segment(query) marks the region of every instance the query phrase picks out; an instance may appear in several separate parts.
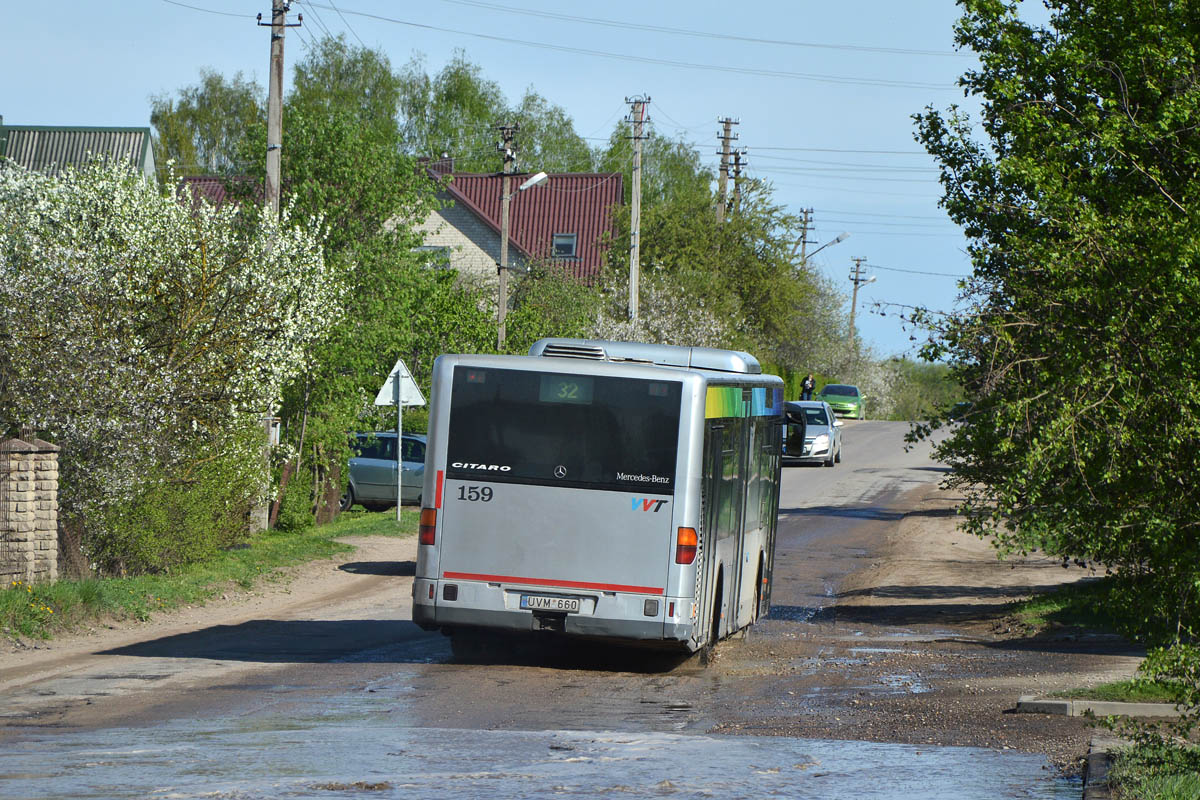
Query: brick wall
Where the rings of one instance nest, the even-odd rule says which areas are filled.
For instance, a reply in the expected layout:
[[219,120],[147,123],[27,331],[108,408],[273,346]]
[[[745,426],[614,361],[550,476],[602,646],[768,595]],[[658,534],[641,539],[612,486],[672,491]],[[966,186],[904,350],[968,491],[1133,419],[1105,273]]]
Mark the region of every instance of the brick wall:
[[[458,205],[450,205],[430,214],[419,228],[424,234],[424,245],[448,248],[451,267],[486,284],[497,284],[497,265],[499,261],[500,239],[499,234],[469,210]],[[520,269],[525,261],[509,241],[509,265]]]
[[34,438],[29,440],[11,439],[0,441],[0,580],[5,587],[18,580],[28,582],[57,580],[58,575],[58,542],[57,529],[58,507],[58,446]]

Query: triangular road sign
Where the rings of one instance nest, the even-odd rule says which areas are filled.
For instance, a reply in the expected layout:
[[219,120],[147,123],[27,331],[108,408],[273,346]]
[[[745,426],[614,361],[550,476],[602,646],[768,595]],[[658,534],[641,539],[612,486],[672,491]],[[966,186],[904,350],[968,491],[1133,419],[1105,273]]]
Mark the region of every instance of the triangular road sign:
[[422,394],[402,359],[398,359],[387,379],[375,398],[374,405],[379,406],[394,406],[398,404],[404,407],[415,406],[424,406],[426,402]]

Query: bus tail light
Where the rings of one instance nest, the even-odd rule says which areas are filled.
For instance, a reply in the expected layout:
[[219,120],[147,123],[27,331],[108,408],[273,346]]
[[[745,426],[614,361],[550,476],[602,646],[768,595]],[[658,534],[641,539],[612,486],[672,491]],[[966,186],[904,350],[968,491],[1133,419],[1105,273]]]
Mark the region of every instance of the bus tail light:
[[418,540],[420,545],[435,545],[437,510],[433,508],[423,508],[420,513]]
[[675,557],[676,563],[685,565],[693,563],[697,555],[698,539],[695,528],[683,527],[679,527],[677,533],[677,543]]

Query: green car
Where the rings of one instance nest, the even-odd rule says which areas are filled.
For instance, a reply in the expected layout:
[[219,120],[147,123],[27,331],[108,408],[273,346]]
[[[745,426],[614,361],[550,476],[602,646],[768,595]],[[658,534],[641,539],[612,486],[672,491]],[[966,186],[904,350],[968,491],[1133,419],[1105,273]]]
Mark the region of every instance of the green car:
[[865,407],[864,398],[857,386],[842,384],[826,384],[814,398],[828,403],[836,415],[861,419],[865,419]]

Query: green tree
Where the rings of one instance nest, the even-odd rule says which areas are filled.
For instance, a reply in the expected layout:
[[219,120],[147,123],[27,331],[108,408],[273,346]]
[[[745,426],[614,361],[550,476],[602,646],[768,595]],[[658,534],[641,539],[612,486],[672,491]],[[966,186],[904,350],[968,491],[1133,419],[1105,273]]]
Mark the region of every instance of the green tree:
[[966,289],[971,311],[943,321],[928,317],[935,333],[924,353],[948,361],[974,407],[937,451],[952,467],[950,483],[965,492],[968,529],[995,536],[1004,549],[1033,550],[1107,565],[1117,573],[1141,619],[1137,633],[1155,644],[1195,639],[1200,598],[1200,540],[1194,512],[1200,502],[1194,475],[1200,467],[1200,308],[1195,301],[1200,284],[1200,233],[1194,212],[1200,207],[1200,80],[1200,6],[1194,2],[1049,0],[1046,28],[1021,21],[1016,3],[969,0],[956,30],[958,43],[978,54],[980,66],[962,78],[964,88],[983,103],[979,129],[958,108],[919,115],[920,138],[942,165],[943,205],[969,236],[974,275]]
[[506,318],[507,333],[506,350],[512,353],[525,353],[534,342],[543,337],[587,337],[601,305],[601,293],[594,287],[582,283],[552,259],[539,259],[529,263],[527,272],[517,276],[511,298],[513,309]]
[[529,173],[541,170],[549,172],[590,172],[593,168],[594,155],[586,141],[575,132],[573,121],[562,107],[547,100],[530,88],[510,115],[520,127],[518,138],[519,149],[518,168]]
[[426,73],[423,59],[417,58],[409,62],[399,76],[401,84],[401,135],[407,152],[421,158],[440,158],[443,154],[454,159],[455,170],[466,172],[499,172],[503,162],[498,148],[498,125],[517,125],[517,167],[519,171],[586,172],[593,169],[593,154],[585,140],[576,133],[572,120],[563,108],[541,96],[531,86],[516,106],[511,105],[497,83],[484,77],[480,67],[470,62],[461,51],[433,77]]
[[[681,201],[711,192],[710,188],[715,178],[714,173],[703,165],[698,150],[685,142],[653,134],[643,141],[642,203],[644,209],[674,201]],[[624,201],[626,206],[630,205],[632,186],[633,144],[629,124],[623,122],[616,125],[605,148],[597,157],[598,170],[602,172],[619,172],[623,174]]]
[[401,76],[393,71],[390,61],[382,52],[365,47],[356,47],[348,43],[344,35],[320,37],[295,66],[292,87],[288,100],[288,111],[294,113],[299,106],[332,108],[351,117],[358,124],[372,128],[380,134],[395,138],[399,131],[397,116],[400,110],[404,86]]
[[160,95],[151,99],[151,122],[155,129],[154,143],[155,161],[160,170],[165,170],[168,161],[173,159],[180,174],[207,174],[230,175],[239,174],[246,166],[241,157],[249,151],[256,157],[263,152],[260,146],[256,152],[246,146],[246,140],[265,126],[266,98],[262,87],[239,72],[230,79],[210,70],[202,70],[199,84],[182,88],[176,97]]
[[[799,231],[799,220],[775,201],[770,185],[754,180],[743,181],[738,201],[719,223],[711,173],[701,165],[698,154],[687,145],[651,137],[652,146],[644,156],[646,178],[641,220],[641,264],[644,272],[661,271],[682,293],[695,299],[716,316],[736,322],[721,328],[730,334],[724,345],[749,350],[767,361],[789,367],[814,367],[802,326],[813,317],[816,306],[836,307],[827,284],[794,263],[791,250]],[[610,249],[610,270],[621,275],[628,274],[630,208],[626,205],[616,211],[614,244]],[[601,166],[622,171],[632,167],[623,160],[628,150],[627,141],[614,132],[609,148],[599,159]]]
[[1200,92],[1192,53],[1199,39],[1191,3],[1101,3],[1085,12],[1073,3],[1052,2],[1051,32],[1030,27],[1004,2],[967,2],[957,39],[980,54],[981,68],[964,76],[965,87],[985,100],[982,124],[991,141],[990,150],[973,141],[970,122],[957,110],[920,116],[921,138],[943,165],[944,205],[970,236],[974,277],[968,289],[976,313],[950,318],[926,352],[949,359],[976,408],[974,423],[957,430],[942,450],[955,467],[956,483],[971,489],[969,509],[977,529],[997,528],[1005,544],[1120,565],[1170,564],[1186,558],[1188,574],[1200,560],[1190,511],[1199,499],[1191,486],[1174,478],[1196,469],[1200,395],[1196,390],[1197,340],[1197,227],[1187,211],[1197,202],[1200,143],[1188,121],[1200,114]]
[[[890,366],[896,377],[895,385],[892,394],[892,404],[888,417],[893,420],[922,421],[937,417],[941,413],[951,409],[962,400],[962,392],[951,376],[949,365],[942,363],[926,363],[906,358],[901,358],[891,362]],[[876,408],[872,404],[871,411],[876,412]]]
[[403,86],[401,103],[402,135],[407,151],[419,157],[439,158],[444,154],[453,158],[458,171],[499,172],[501,161],[496,149],[497,138],[496,125],[511,123],[506,117],[507,103],[498,84],[482,77],[481,69],[468,61],[461,51],[435,76],[426,75],[423,59],[413,59],[402,73]]
[[472,351],[484,346],[493,334],[478,293],[449,272],[433,269],[419,249],[423,239],[416,227],[434,208],[436,185],[403,149],[397,115],[404,85],[383,53],[352,46],[340,38],[321,40],[297,66],[297,81],[284,106],[289,143],[282,162],[284,199],[300,213],[321,217],[327,228],[326,257],[342,271],[347,283],[341,323],[311,351],[307,369],[288,389],[281,414],[293,455],[285,465],[280,482],[304,467],[304,485],[325,487],[310,501],[322,516],[332,512],[344,478],[339,469],[346,455],[346,431],[394,422],[377,419],[370,402],[397,358],[403,357],[418,381],[427,386],[434,357],[449,350]]

